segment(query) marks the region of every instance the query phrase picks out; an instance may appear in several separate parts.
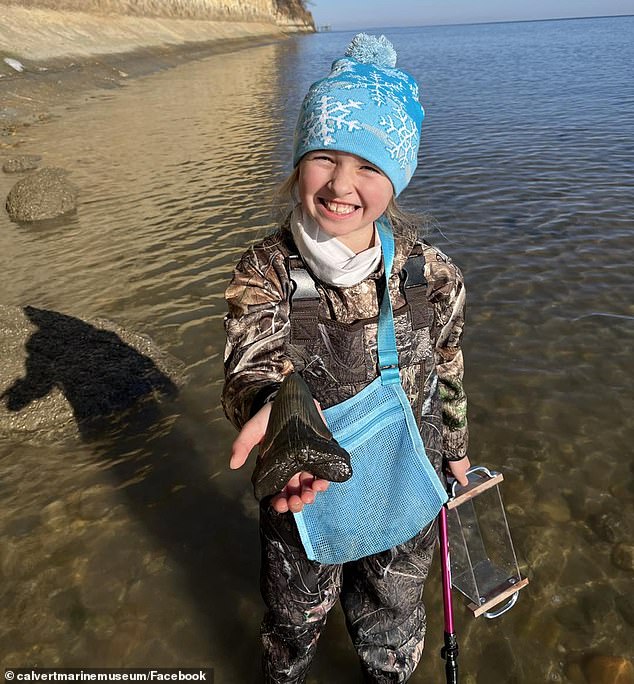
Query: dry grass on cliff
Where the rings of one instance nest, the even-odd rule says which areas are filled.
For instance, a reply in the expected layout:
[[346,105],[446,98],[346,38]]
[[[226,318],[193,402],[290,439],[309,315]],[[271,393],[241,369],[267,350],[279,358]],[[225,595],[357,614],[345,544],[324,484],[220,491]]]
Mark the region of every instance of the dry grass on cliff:
[[0,4],[8,5],[12,4],[33,8],[47,8],[56,10],[79,11],[102,14],[120,14],[149,17],[186,18],[191,19],[275,22],[279,14],[290,17],[312,22],[312,18],[305,8],[302,0],[19,0],[0,0]]

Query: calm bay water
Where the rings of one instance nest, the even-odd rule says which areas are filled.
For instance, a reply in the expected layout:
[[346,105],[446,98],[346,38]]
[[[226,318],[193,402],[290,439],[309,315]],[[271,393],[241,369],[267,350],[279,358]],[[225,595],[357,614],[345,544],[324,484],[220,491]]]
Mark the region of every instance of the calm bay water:
[[[250,493],[249,472],[229,473],[226,463],[234,433],[221,411],[224,291],[232,266],[247,245],[273,228],[269,197],[288,169],[294,121],[304,91],[345,47],[353,34],[330,32],[214,57],[129,83],[121,90],[95,93],[57,119],[31,129],[19,152],[43,154],[45,165],[66,167],[82,192],[78,214],[54,226],[19,227],[0,214],[2,304],[45,307],[82,317],[104,316],[149,335],[187,365],[190,380],[178,399],[163,407],[160,419],[123,425],[119,433],[89,444],[73,439],[46,445],[34,438],[0,437],[0,573],[0,661],[7,665],[214,665],[219,684],[256,681],[259,620],[257,510]],[[634,525],[632,395],[634,320],[634,84],[632,78],[634,17],[604,19],[387,30],[404,67],[418,78],[426,111],[419,170],[403,199],[405,207],[434,217],[429,239],[451,255],[464,270],[470,298],[465,348],[472,437],[471,459],[505,473],[504,495],[518,551],[531,582],[512,611],[498,621],[476,620],[456,605],[463,678],[468,683],[578,681],[574,662],[595,655],[634,658],[631,554]],[[335,611],[320,646],[311,681],[342,684],[360,680],[339,612]],[[440,576],[436,571],[425,590],[429,616],[428,646],[413,682],[442,682]],[[0,194],[5,197],[16,177],[1,175]]]

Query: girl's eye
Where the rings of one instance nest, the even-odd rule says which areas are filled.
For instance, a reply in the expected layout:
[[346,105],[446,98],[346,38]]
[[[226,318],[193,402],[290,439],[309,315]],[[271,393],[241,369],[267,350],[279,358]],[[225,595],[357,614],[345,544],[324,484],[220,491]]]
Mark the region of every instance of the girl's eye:
[[327,155],[322,154],[318,154],[311,157],[312,160],[317,160],[324,161],[333,162],[333,159]]
[[363,171],[364,170],[368,170],[374,173],[380,174],[381,172],[375,167],[369,165],[365,165],[361,167]]

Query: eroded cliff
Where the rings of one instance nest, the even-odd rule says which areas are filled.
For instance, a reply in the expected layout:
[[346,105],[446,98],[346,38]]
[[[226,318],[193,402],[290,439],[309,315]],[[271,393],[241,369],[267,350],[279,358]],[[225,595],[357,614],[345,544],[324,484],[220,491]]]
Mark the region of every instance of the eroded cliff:
[[109,14],[187,19],[238,21],[252,21],[273,23],[287,29],[310,31],[314,30],[314,21],[303,0],[0,0],[0,5],[10,5],[28,8],[46,8],[56,10],[77,11],[101,14]]

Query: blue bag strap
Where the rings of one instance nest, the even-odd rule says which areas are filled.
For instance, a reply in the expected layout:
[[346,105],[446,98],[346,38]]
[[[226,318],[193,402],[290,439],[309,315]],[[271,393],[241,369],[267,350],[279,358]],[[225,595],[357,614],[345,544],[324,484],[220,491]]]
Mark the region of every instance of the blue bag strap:
[[394,240],[391,226],[386,217],[382,216],[376,224],[380,239],[383,255],[385,288],[380,307],[377,340],[379,369],[382,385],[400,384],[400,379],[397,348],[394,327],[393,313],[388,284],[394,257]]

